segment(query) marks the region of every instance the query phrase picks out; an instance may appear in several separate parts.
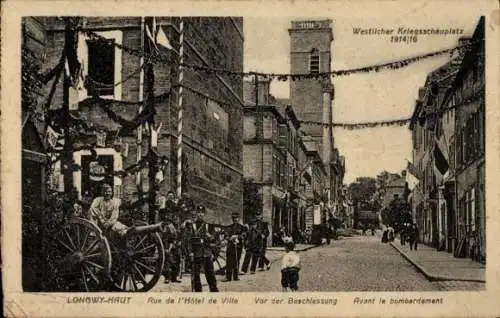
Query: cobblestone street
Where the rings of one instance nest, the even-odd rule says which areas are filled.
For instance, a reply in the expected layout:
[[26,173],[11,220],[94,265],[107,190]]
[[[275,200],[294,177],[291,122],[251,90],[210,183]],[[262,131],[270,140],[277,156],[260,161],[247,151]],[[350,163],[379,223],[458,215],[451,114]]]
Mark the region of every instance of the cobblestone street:
[[[451,281],[430,282],[394,249],[390,245],[380,243],[379,236],[354,236],[335,241],[329,246],[314,248],[300,253],[302,264],[299,285],[300,291],[438,291],[481,290],[485,288],[483,283]],[[241,276],[241,280],[236,282],[218,282],[220,291],[238,291],[247,292],[254,291],[281,292],[280,279],[279,251],[269,251],[268,256],[273,262],[270,271],[258,272],[254,275],[247,275]],[[185,275],[181,284],[165,284],[160,281],[153,291],[190,291],[190,276]],[[218,281],[224,277],[217,276]],[[204,284],[204,290],[209,289]]]

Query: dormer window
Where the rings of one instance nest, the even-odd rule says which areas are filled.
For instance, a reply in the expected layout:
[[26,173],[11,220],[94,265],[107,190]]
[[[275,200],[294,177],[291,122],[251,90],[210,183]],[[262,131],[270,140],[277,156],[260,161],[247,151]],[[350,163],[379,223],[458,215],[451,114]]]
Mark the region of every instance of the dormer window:
[[320,59],[319,52],[317,49],[313,48],[310,53],[309,60],[309,69],[310,73],[319,73],[320,67]]

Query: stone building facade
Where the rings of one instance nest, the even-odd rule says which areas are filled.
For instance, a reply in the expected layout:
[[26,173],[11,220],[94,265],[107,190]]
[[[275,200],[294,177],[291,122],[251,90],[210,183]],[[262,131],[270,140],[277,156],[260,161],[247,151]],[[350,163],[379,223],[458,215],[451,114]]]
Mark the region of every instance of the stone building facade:
[[[291,74],[314,74],[331,71],[331,61],[332,57],[331,46],[333,41],[332,20],[303,20],[301,21],[292,21],[289,31],[290,39],[290,56]],[[330,77],[301,78],[290,81],[290,102],[297,114],[297,117],[301,120],[326,123],[332,122],[332,111],[334,96],[334,88]],[[342,187],[344,168],[340,163],[340,156],[336,153],[333,132],[327,126],[313,125],[304,125],[301,129],[318,144],[320,156],[328,175],[328,199],[327,206],[334,213],[340,206],[340,197],[339,192]]]
[[454,251],[455,255],[460,257],[467,256],[483,262],[486,258],[486,232],[485,189],[485,42],[485,18],[481,17],[471,38],[471,49],[467,50],[454,80],[444,96],[443,101],[444,107],[455,109],[455,141],[454,145],[455,151],[454,161],[455,169],[456,221],[455,234],[457,245]]
[[[250,182],[257,185],[262,204],[261,210],[265,221],[269,223],[271,232],[273,234],[278,233],[281,227],[286,227],[293,235],[305,229],[306,219],[305,212],[306,200],[304,192],[300,190],[300,181],[298,176],[302,159],[306,158],[300,156],[300,124],[291,105],[286,105],[286,101],[274,98],[269,92],[270,80],[258,79],[257,90],[255,90],[255,81],[244,81],[244,88],[245,109],[244,124],[244,177]],[[245,221],[252,221],[255,211],[244,211]],[[272,234],[269,239],[272,244]],[[256,98],[258,103],[255,105]]]
[[[182,194],[192,198],[195,204],[206,205],[208,222],[229,223],[231,212],[240,212],[242,208],[242,178],[243,90],[241,78],[206,73],[185,68],[183,84],[183,163],[184,185]],[[117,47],[93,43],[84,32],[79,32],[78,49],[79,58],[83,60],[86,83],[92,82],[94,89],[98,89],[101,98],[114,100],[106,107],[126,120],[132,120],[138,112],[140,102],[144,100],[144,77],[141,71],[141,58]],[[174,50],[160,48],[161,55],[171,62],[154,63],[155,122],[162,125],[158,138],[158,153],[168,160],[160,192],[176,191],[177,161],[178,94],[180,18],[172,17],[156,17],[156,23],[166,36]],[[238,72],[243,71],[243,19],[230,17],[224,18],[184,18],[184,62],[205,67],[222,68]],[[107,167],[107,171],[123,170],[136,163],[147,154],[149,131],[144,127],[139,130],[124,132],[118,123],[110,118],[107,110],[92,103],[86,87],[70,96],[72,111],[90,124],[102,139],[95,149],[100,160],[99,164]],[[142,50],[145,34],[140,17],[84,17],[84,29],[91,30],[115,43],[134,50]],[[59,62],[64,44],[64,21],[52,18],[39,18],[48,34],[45,69],[53,68]],[[140,176],[114,177],[105,180],[113,184],[116,195],[130,201],[137,200],[140,192],[148,189],[147,169]],[[85,150],[75,153],[74,160],[82,166],[82,170],[74,173],[75,185],[80,194],[86,190],[93,190],[84,166],[89,164],[89,152]],[[63,101],[63,88],[59,82],[52,99],[51,109],[60,109]],[[89,136],[88,140],[97,140],[98,136]],[[50,82],[47,86],[47,96],[50,89]]]
[[481,261],[486,258],[485,237],[485,172],[484,168],[485,156],[484,54],[484,16],[479,22],[471,38],[460,38],[459,44],[470,44],[469,48],[455,56],[446,64],[427,75],[425,86],[421,87],[410,127],[413,135],[413,161],[419,181],[412,191],[410,197],[413,215],[419,227],[422,242],[461,257],[468,256]]

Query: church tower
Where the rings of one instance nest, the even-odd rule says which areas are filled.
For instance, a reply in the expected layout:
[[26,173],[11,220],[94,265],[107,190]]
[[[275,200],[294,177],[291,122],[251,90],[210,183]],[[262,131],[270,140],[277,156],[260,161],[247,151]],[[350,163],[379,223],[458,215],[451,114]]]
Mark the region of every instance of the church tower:
[[[306,21],[292,21],[289,31],[290,39],[290,62],[292,74],[315,74],[331,71],[331,45],[333,41],[332,20],[308,20]],[[318,78],[311,78],[290,80],[290,101],[300,121],[301,120],[328,123],[332,121],[333,84],[330,77]],[[333,135],[330,128],[317,125],[303,125],[302,129],[317,142],[321,150],[322,161],[328,166],[332,159],[334,144]]]

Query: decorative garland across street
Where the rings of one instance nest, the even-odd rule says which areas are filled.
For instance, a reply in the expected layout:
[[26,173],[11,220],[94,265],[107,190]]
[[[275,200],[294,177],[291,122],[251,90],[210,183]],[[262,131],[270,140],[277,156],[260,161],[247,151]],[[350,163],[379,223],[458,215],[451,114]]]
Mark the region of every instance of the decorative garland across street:
[[[223,69],[213,68],[185,63],[182,64],[183,67],[194,71],[204,72],[210,74],[218,74],[243,77],[254,76],[258,76],[272,80],[276,79],[280,81],[310,79],[319,79],[332,76],[345,76],[358,73],[378,72],[384,69],[399,69],[424,59],[466,49],[470,48],[475,43],[471,42],[466,44],[452,48],[433,52],[397,61],[369,66],[360,68],[317,73],[292,74],[249,72],[237,72]],[[143,124],[154,116],[154,110],[146,109],[132,120],[126,120],[109,109],[110,104],[144,105],[144,102],[126,102],[115,100],[102,99],[97,97],[93,97],[79,103],[83,106],[86,105],[95,104],[102,108],[112,120],[121,125],[124,132],[128,132],[135,129],[139,125]],[[350,130],[354,129],[369,128],[384,126],[402,126],[410,122],[409,117],[404,119],[390,120],[373,122],[351,123],[332,123],[332,127],[338,127]],[[112,45],[132,55],[140,57],[146,56],[142,50],[134,49],[111,41],[93,31],[85,29],[79,30],[86,34],[90,39],[100,41],[107,44]],[[135,75],[149,62],[154,63],[159,63],[172,62],[162,55],[155,54],[147,57],[147,61],[134,71],[122,81],[114,86],[121,84]],[[56,76],[61,74],[63,63],[63,57],[60,62],[43,76],[46,82]],[[314,125],[329,126],[331,124],[327,123],[308,121],[302,121],[303,124],[310,125]],[[102,85],[89,77],[86,82],[91,88],[97,85]],[[58,81],[56,77],[46,106],[50,105],[54,89]],[[169,97],[169,93],[154,98],[160,101]],[[194,90],[190,90],[194,93],[207,98],[207,96]],[[41,120],[41,114],[35,114],[35,118]]]
[[[314,121],[299,121],[303,124],[308,125],[316,125],[325,127],[329,127],[329,126],[351,130],[367,128],[383,127],[392,126],[403,126],[411,122],[411,118],[405,118],[401,119],[389,120],[369,122],[351,123],[326,123]],[[474,93],[460,101],[460,102],[452,106],[426,113],[425,115],[418,118],[424,120],[428,118],[434,120],[437,116],[442,115],[447,111],[461,107],[477,100],[482,100],[484,97],[484,91],[485,93],[484,86],[476,90]]]
[[[336,70],[329,72],[295,74],[285,73],[266,73],[250,71],[251,72],[241,72],[186,63],[180,64],[185,68],[195,71],[199,71],[212,74],[241,77],[252,77],[257,76],[273,80],[285,81],[290,80],[317,79],[341,76],[346,76],[361,73],[378,72],[382,70],[389,69],[393,70],[403,68],[427,58],[448,54],[452,54],[457,51],[464,51],[471,47],[476,43],[470,42],[456,47],[440,50],[413,57],[406,58],[398,61],[384,63],[358,68],[342,70]],[[118,48],[129,54],[140,57],[144,57],[145,53],[141,50],[131,48],[111,41],[93,31],[86,29],[79,30],[87,35],[92,40],[97,40],[109,45],[113,45]],[[151,63],[171,63],[172,61],[163,55],[157,54],[151,57]]]
[[352,123],[331,123],[333,124],[311,121],[299,121],[303,124],[308,125],[317,125],[325,127],[329,127],[330,125],[333,127],[343,128],[349,130],[368,128],[380,127],[389,126],[403,126],[409,123],[411,119],[409,118],[400,119],[383,121],[370,122]]

